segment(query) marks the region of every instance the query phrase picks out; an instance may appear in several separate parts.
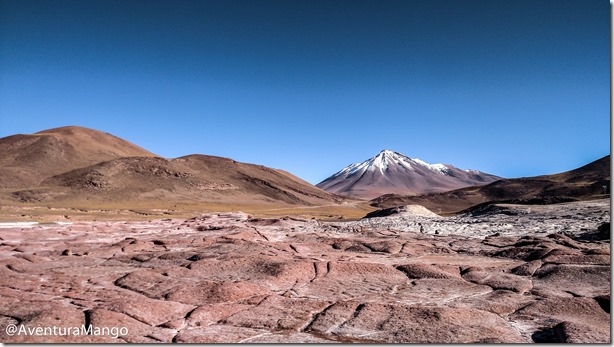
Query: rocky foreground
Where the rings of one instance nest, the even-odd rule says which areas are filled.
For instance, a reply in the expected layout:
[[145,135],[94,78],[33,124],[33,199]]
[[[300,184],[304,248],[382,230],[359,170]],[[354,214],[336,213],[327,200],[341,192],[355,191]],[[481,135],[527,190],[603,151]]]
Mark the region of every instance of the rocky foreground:
[[[542,206],[495,205],[463,216],[441,218],[417,208],[392,211],[392,215],[353,222],[331,223],[288,218],[256,219],[243,213],[212,214],[186,220],[162,220],[147,222],[83,222],[66,225],[4,226],[0,234],[0,342],[234,342],[267,343],[394,342],[439,343],[610,342],[610,279],[609,200]],[[105,334],[90,330],[88,335],[11,333],[4,328],[13,325],[17,327],[81,327],[108,328]]]

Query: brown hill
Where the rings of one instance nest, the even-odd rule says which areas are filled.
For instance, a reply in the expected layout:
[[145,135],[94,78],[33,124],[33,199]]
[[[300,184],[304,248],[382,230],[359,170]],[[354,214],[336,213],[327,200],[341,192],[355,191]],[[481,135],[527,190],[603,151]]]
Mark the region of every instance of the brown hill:
[[0,138],[0,188],[29,188],[37,185],[46,178],[71,170],[91,165],[103,161],[129,156],[152,157],[156,155],[123,139],[103,132],[83,127],[69,126],[42,131],[28,136],[21,134]]
[[419,204],[435,212],[442,214],[455,213],[477,205],[497,202],[535,204],[544,204],[578,200],[585,200],[605,197],[604,185],[609,193],[610,181],[610,155],[574,170],[557,174],[513,179],[502,179],[486,185],[459,189],[447,192],[426,194],[417,196],[408,196],[389,194],[371,200],[371,205],[382,208],[412,204]]
[[153,208],[195,203],[211,203],[220,205],[298,205],[303,206],[335,204],[345,199],[322,190],[284,171],[257,165],[242,163],[226,158],[203,155],[191,155],[174,159],[165,159],[117,137],[96,130],[78,127],[65,127],[43,131],[32,135],[15,135],[0,139],[0,199],[12,203],[29,203],[68,207],[120,206],[127,209],[136,206]]
[[111,160],[57,175],[43,181],[40,188],[34,191],[30,190],[14,193],[15,197],[23,201],[68,200],[78,201],[84,199],[101,202],[128,201],[202,202],[207,201],[231,204],[256,204],[279,203],[301,205],[326,204],[343,199],[327,193],[288,173],[262,166],[237,162],[231,159],[204,155],[190,155],[175,159],[168,159],[152,157],[130,157]]
[[285,171],[271,168],[264,166],[237,162],[231,159],[204,155],[189,155],[174,160],[174,162],[180,163],[199,173],[202,179],[215,180],[214,184],[222,184],[235,186],[251,194],[257,194],[271,199],[293,204],[318,204],[343,201],[344,199],[334,194],[328,193]]

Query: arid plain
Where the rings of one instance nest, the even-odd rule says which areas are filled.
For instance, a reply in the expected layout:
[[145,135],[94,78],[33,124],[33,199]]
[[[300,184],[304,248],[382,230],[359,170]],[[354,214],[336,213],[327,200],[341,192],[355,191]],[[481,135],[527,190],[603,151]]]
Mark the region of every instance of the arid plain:
[[[223,158],[195,155],[172,159],[160,158],[132,144],[91,129],[71,127],[0,139],[0,217],[3,221],[0,230],[0,314],[1,342],[282,342],[451,343],[610,342],[610,156],[568,173],[521,179],[503,179],[481,186],[415,196],[386,195],[369,201],[353,199],[321,190],[287,172]],[[117,333],[57,334],[9,333],[7,326],[34,328],[59,327],[65,330],[76,327],[118,328]]]

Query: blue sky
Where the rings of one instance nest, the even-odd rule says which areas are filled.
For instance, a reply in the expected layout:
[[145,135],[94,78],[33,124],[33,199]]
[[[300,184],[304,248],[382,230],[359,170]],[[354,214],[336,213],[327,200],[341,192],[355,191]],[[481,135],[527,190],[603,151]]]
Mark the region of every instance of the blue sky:
[[287,170],[315,184],[347,165],[369,158],[385,148],[433,163],[449,163],[464,169],[476,169],[506,177],[532,176],[570,170],[610,153],[610,3],[606,0],[509,1],[435,0],[248,0],[190,1],[80,0],[72,1],[0,0],[0,137],[68,125],[79,125],[106,131],[168,158],[195,153],[210,154]]

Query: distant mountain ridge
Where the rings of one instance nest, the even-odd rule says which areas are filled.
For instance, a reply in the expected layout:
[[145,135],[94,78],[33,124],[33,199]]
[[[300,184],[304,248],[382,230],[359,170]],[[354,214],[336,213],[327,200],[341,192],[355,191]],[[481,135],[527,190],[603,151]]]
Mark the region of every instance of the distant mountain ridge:
[[557,174],[499,180],[483,186],[463,188],[446,192],[432,193],[415,196],[396,194],[389,194],[373,199],[371,205],[382,208],[388,208],[396,206],[412,204],[419,204],[437,213],[456,213],[467,209],[494,203],[537,204],[548,204],[579,200],[585,200],[609,198],[611,169],[610,164],[610,154],[579,168]]
[[359,199],[372,199],[385,194],[395,194],[414,195],[427,193],[447,191],[470,186],[483,185],[501,179],[501,177],[475,170],[462,170],[448,164],[430,164],[419,159],[411,158],[400,153],[385,149],[373,157],[363,162],[349,165],[318,184],[316,186],[329,192]]

